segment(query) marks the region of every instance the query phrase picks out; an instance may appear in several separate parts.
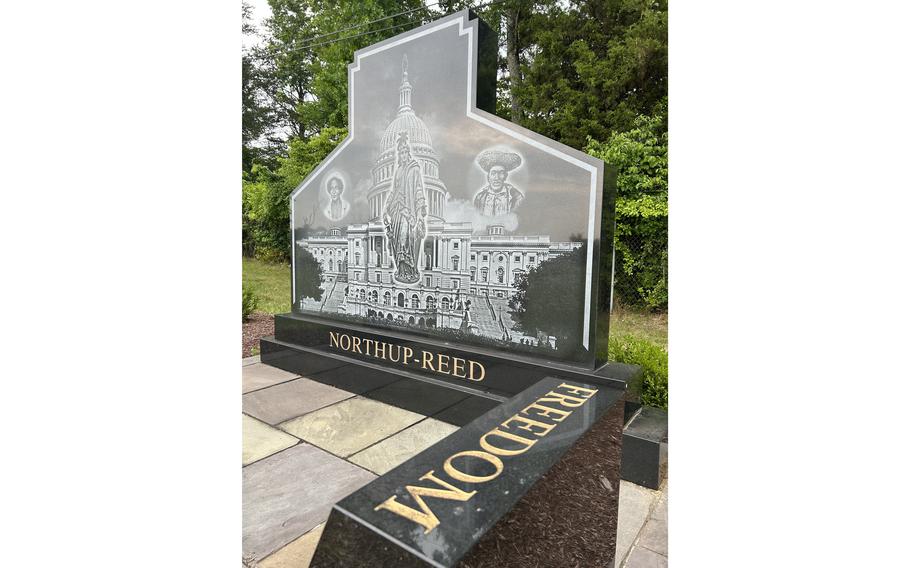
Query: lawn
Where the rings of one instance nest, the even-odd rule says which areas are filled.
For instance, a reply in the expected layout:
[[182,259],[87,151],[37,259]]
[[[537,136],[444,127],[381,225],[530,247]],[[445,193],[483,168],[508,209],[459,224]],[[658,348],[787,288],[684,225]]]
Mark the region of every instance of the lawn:
[[609,321],[610,327],[609,331],[610,335],[631,335],[658,345],[665,349],[667,348],[668,322],[668,314],[655,314],[637,311],[633,311],[615,306]]
[[242,276],[244,286],[252,290],[258,301],[257,310],[271,314],[285,313],[291,311],[291,276],[289,264],[276,264],[263,262],[259,260],[243,257]]

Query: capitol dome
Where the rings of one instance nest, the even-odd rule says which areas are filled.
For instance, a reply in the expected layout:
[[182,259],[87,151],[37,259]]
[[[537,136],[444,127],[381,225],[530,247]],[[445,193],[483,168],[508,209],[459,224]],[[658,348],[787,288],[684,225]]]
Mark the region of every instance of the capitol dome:
[[402,131],[406,131],[413,151],[416,151],[415,146],[419,145],[427,147],[423,150],[430,152],[435,155],[429,131],[424,122],[414,114],[413,110],[409,109],[402,111],[400,110],[398,116],[389,124],[384,133],[380,143],[380,160],[389,152],[394,153],[397,141],[398,133]]
[[368,193],[372,220],[377,220],[381,217],[387,196],[390,190],[394,171],[396,147],[399,133],[403,132],[407,133],[412,155],[420,164],[427,193],[428,215],[444,221],[444,211],[447,192],[445,185],[439,178],[439,163],[438,156],[433,147],[429,130],[424,122],[415,113],[411,105],[412,87],[408,81],[407,66],[407,58],[405,54],[402,65],[402,81],[399,91],[399,105],[397,115],[387,127],[380,141],[379,154],[372,172],[372,186]]

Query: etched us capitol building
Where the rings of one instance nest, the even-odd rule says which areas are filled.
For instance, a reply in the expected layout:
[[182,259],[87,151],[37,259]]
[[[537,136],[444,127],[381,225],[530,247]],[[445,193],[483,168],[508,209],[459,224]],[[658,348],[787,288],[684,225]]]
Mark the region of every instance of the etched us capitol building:
[[[412,87],[408,81],[406,55],[403,61],[398,111],[381,138],[378,157],[372,172],[372,184],[367,194],[370,210],[370,222],[332,228],[325,236],[311,236],[297,241],[297,245],[308,251],[323,266],[323,299],[298,298],[299,306],[304,311],[345,314],[370,318],[381,318],[421,328],[449,328],[507,341],[537,344],[538,338],[529,337],[514,329],[515,324],[509,313],[508,300],[515,291],[516,277],[549,259],[580,247],[581,242],[550,242],[549,236],[509,236],[501,225],[489,225],[486,235],[474,235],[471,222],[447,222],[444,214],[449,193],[439,174],[439,158],[426,125],[415,113],[411,103]],[[381,218],[392,184],[399,132],[407,132],[412,155],[420,163],[427,199],[427,233],[419,262],[421,277],[418,284],[407,286],[395,283],[392,277],[395,271]]]

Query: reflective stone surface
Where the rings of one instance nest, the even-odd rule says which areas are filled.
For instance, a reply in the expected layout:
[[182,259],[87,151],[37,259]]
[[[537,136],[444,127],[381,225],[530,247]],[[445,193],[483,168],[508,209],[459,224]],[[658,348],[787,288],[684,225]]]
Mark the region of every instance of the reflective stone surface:
[[364,395],[371,399],[389,404],[424,415],[433,415],[460,402],[471,395],[467,393],[421,381],[406,379],[369,392]]
[[280,424],[280,428],[299,438],[341,457],[347,457],[373,444],[382,439],[423,419],[422,415],[407,411],[361,397],[357,397],[330,406]]
[[297,444],[299,439],[249,416],[242,415],[242,430],[243,434],[242,453],[242,460],[244,466]]
[[[601,160],[511,124],[495,115],[496,37],[484,23],[464,10],[356,52],[349,70],[349,136],[291,193],[293,263],[292,304],[295,313],[516,353],[546,361],[560,361],[593,370],[598,313],[609,296],[597,290],[601,266],[609,270],[612,253],[612,209],[614,186]],[[509,301],[517,297],[523,306],[516,311]]]
[[351,461],[379,475],[384,474],[457,430],[456,426],[428,418],[350,457]]
[[[379,333],[363,326],[332,322],[295,314],[275,315],[275,339],[263,338],[261,344],[263,362],[351,392],[362,393],[396,382],[395,377],[426,377],[452,385],[457,388],[500,397],[507,397],[519,393],[544,377],[555,374],[583,382],[610,383],[621,388],[641,371],[635,366],[608,362],[592,372],[554,362],[545,362],[517,354],[427,338],[417,339],[398,332]],[[413,350],[411,365],[404,365],[350,350],[344,351],[335,347],[330,339],[332,332]],[[447,357],[446,361],[473,361],[484,368],[483,379],[469,380],[438,370],[439,356]],[[424,367],[421,363],[424,352],[434,359],[435,368]],[[454,365],[450,364],[446,370],[452,371]]]
[[243,396],[243,412],[270,424],[276,424],[354,396],[354,393],[341,390],[304,378],[294,380],[250,393]]
[[299,375],[285,371],[267,364],[257,363],[242,366],[242,379],[243,393],[246,393],[271,386],[297,378]]
[[[604,432],[617,440],[613,460],[602,466],[605,472],[612,471],[600,491],[618,487],[618,442],[621,429],[622,407],[616,403],[623,391],[603,387],[547,378],[515,397],[503,403],[446,438],[338,503],[334,508],[313,561],[313,566],[410,566],[415,565],[454,566],[502,517],[510,512],[522,498],[598,421],[608,408],[615,405],[615,418]],[[461,453],[482,451],[481,437],[498,427],[535,440],[532,445],[509,443],[500,438],[486,438],[500,450],[524,450],[514,455],[501,455],[499,468],[488,459]],[[437,524],[427,516],[407,486],[443,489],[449,498],[424,494],[423,498]],[[547,424],[545,434],[541,436],[515,426],[527,422],[510,420],[517,415]],[[559,422],[535,414],[535,409],[524,411],[536,403],[556,408],[550,416],[562,417]],[[558,394],[572,393],[571,388],[586,389],[574,391],[589,396],[572,399],[559,398]],[[395,513],[388,505],[391,500],[402,505],[398,512],[412,510],[410,514]],[[561,406],[560,399],[578,404],[573,408]],[[446,485],[435,482],[429,475],[443,481]]]

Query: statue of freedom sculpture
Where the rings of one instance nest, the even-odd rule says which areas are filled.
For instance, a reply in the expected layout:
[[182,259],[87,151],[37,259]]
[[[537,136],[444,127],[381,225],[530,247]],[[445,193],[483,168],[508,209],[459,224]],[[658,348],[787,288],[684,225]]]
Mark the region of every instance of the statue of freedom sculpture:
[[426,232],[427,203],[425,186],[418,161],[412,157],[407,132],[399,132],[396,151],[397,159],[392,181],[392,187],[384,209],[382,218],[389,244],[390,253],[396,268],[394,280],[403,284],[413,284],[419,280],[418,258]]

